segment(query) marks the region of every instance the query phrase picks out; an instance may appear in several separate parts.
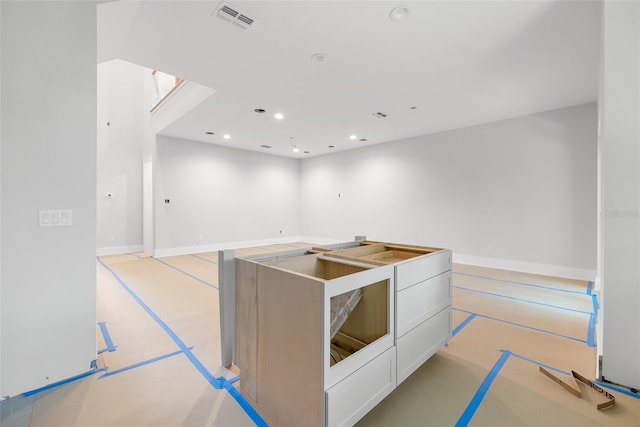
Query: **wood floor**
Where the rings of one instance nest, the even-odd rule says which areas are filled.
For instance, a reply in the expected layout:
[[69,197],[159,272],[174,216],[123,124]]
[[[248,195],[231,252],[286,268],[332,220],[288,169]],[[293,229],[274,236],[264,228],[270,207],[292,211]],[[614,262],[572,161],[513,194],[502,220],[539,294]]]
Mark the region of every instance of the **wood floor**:
[[[540,364],[560,377],[574,370],[591,379],[595,377],[595,322],[598,305],[591,286],[584,282],[454,264],[454,335],[450,342],[357,424],[364,426],[640,426],[640,398],[625,390],[605,389],[615,395],[616,406],[603,411],[596,410],[596,403],[605,400],[596,392],[581,384],[582,398],[576,397],[539,372]],[[98,316],[97,371],[83,378],[25,396],[18,396],[2,402],[1,426],[238,426],[265,425],[236,389],[237,374],[220,367],[218,295],[217,284],[217,252],[154,259],[143,253],[99,257],[97,263]],[[242,255],[304,247],[304,242],[238,250]]]

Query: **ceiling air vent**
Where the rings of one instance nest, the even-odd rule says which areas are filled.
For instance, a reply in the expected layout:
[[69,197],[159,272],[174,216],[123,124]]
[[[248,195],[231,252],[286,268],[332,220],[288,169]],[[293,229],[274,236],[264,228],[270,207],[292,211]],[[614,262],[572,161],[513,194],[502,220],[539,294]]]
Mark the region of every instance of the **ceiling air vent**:
[[235,25],[241,28],[246,29],[250,27],[254,23],[255,19],[247,14],[239,10],[235,7],[226,2],[222,2],[219,6],[216,11],[217,16],[225,21]]
[[239,13],[233,9],[226,5],[224,5],[218,10],[218,14],[223,18],[228,19],[230,23],[233,20],[237,17]]
[[386,118],[388,115],[382,112],[377,112],[372,114],[374,115],[372,116],[379,118]]

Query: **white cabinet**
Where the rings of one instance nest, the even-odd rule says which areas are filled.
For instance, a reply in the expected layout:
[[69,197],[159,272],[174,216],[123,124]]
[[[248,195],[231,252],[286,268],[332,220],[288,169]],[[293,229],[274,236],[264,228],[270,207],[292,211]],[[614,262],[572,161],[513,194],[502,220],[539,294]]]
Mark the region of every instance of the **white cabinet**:
[[395,387],[394,294],[394,271],[392,266],[379,267],[353,261],[330,258],[322,254],[310,254],[302,256],[256,260],[236,258],[237,307],[236,328],[236,363],[240,371],[240,390],[271,426],[310,426],[333,425],[329,420],[341,420],[338,424],[351,422],[358,413],[360,418]]
[[390,348],[355,372],[327,390],[326,395],[326,418],[328,426],[352,426],[388,395],[396,386],[396,353],[395,348]]
[[452,318],[452,312],[449,306],[414,328],[402,336],[396,338],[397,360],[397,385],[402,382],[443,346],[444,346],[451,336]]
[[429,319],[437,313],[451,305],[451,271],[447,271],[436,276],[413,285],[396,292],[396,337],[401,337],[415,327]]
[[271,426],[332,426],[353,425],[440,348],[451,336],[451,251],[437,248],[362,241],[327,247],[237,258],[231,263],[221,255],[219,264],[224,266],[226,278],[233,269],[233,282],[220,280],[221,287],[235,285],[233,336],[235,343],[234,362],[240,370],[240,391]]
[[452,294],[451,273],[452,259],[451,250],[408,245],[373,242],[363,242],[359,247],[349,248],[327,253],[328,256],[374,263],[378,265],[393,265],[395,278],[395,326],[394,341],[397,351],[397,385],[402,382],[451,338],[452,324]]

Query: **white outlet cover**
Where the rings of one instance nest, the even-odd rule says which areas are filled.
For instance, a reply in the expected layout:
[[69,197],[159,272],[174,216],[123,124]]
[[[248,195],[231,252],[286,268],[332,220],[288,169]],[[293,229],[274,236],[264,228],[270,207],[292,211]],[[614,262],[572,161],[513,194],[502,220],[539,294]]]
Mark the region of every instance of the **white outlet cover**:
[[68,226],[72,226],[72,210],[68,209],[56,210],[38,210],[39,222],[39,227],[49,227]]

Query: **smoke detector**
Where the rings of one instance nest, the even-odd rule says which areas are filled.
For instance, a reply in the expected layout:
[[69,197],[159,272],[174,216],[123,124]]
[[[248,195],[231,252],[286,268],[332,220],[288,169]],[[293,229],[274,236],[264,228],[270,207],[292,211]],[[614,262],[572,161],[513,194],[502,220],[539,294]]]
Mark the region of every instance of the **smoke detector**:
[[227,2],[222,1],[214,13],[220,18],[225,21],[232,24],[244,29],[251,27],[254,23],[255,19],[246,13],[240,10],[236,7]]

